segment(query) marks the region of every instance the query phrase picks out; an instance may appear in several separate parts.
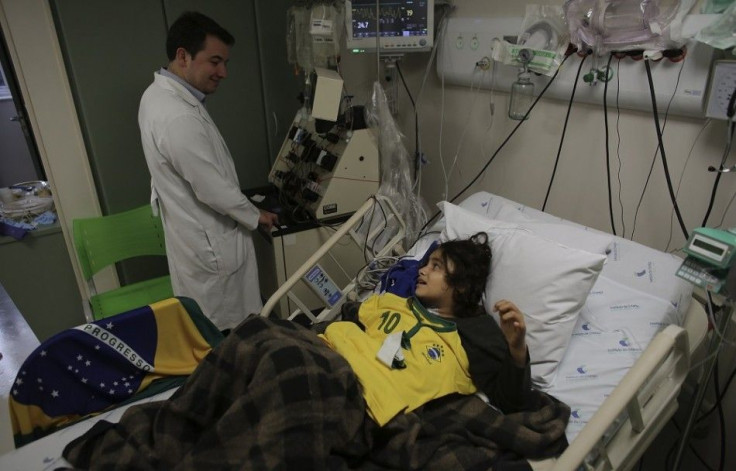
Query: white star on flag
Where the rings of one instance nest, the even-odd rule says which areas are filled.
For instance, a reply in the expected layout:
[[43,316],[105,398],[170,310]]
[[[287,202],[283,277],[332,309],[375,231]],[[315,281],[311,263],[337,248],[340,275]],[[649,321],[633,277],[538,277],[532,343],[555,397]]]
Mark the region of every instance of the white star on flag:
[[110,395],[114,395],[114,392],[116,392],[112,389],[110,389],[109,392]]
[[113,328],[113,324],[112,322],[108,322],[106,326],[106,327],[108,330],[112,330]]
[[85,365],[89,367],[91,365],[91,361],[87,360],[85,363]]
[[86,384],[88,380],[87,378],[82,378],[82,383]]
[[80,353],[77,357],[77,361],[80,361],[84,358],[83,357]]
[[100,388],[103,389],[106,387],[105,383],[100,383]]
[[44,350],[43,350],[40,352],[40,356],[45,357],[47,354],[48,353]]
[[55,390],[53,390],[51,394],[51,396],[55,398],[59,396],[59,392]]
[[16,385],[21,386],[23,384],[23,380],[22,378],[18,378],[16,381]]

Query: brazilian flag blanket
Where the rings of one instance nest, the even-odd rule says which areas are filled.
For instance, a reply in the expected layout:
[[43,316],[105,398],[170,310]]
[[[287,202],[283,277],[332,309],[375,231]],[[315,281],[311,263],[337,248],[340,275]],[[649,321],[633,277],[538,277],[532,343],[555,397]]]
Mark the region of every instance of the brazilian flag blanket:
[[182,384],[184,380],[223,338],[222,334],[204,315],[192,299],[179,297],[165,300],[130,311],[65,330],[46,340],[30,354],[21,367],[11,388],[9,400],[11,420],[16,448],[79,420]]

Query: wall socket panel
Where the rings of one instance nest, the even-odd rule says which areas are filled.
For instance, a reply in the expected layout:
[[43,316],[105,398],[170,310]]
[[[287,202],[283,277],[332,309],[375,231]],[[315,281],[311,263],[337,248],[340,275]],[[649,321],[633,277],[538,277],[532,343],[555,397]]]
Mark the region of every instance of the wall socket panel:
[[[481,60],[492,57],[494,39],[516,38],[521,30],[523,18],[517,17],[501,18],[449,18],[443,38],[438,45],[437,72],[439,78],[448,84],[477,88],[490,89],[508,93],[518,74],[518,67],[493,62],[490,70],[485,71],[475,65]],[[709,74],[715,55],[714,49],[707,45],[692,40],[687,45],[687,54],[684,61],[676,63],[666,59],[650,63],[658,110],[663,114],[672,100],[668,114],[701,118],[705,117],[704,100],[709,80]],[[607,102],[609,107],[615,107],[618,101],[619,108],[652,112],[651,98],[644,61],[627,57],[619,61],[614,58],[611,63],[614,74],[608,84]],[[582,69],[575,97],[576,101],[603,106],[604,82],[600,81],[593,85],[583,82],[583,75],[594,69],[604,69],[609,59],[605,57],[588,57]],[[545,93],[545,97],[567,101],[570,97],[581,58],[573,54],[565,63],[554,82]],[[683,23],[684,34],[693,34],[719,15],[688,15]],[[539,94],[551,77],[532,75],[535,86],[535,96]]]
[[736,60],[718,60],[713,65],[709,83],[706,108],[706,117],[710,118],[728,120],[727,110],[732,94],[736,93]]

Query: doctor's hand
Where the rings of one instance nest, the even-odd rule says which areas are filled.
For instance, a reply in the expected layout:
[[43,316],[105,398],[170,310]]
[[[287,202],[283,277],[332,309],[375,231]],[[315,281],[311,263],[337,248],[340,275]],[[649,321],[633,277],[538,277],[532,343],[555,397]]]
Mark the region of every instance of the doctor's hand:
[[260,214],[258,222],[259,226],[263,227],[265,230],[270,231],[274,225],[278,225],[278,216],[277,214],[262,210],[260,210]]
[[509,301],[505,300],[500,300],[494,306],[493,310],[499,314],[501,329],[508,343],[512,358],[517,366],[522,367],[526,364],[527,352],[527,347],[525,339],[526,328],[523,314],[516,305]]

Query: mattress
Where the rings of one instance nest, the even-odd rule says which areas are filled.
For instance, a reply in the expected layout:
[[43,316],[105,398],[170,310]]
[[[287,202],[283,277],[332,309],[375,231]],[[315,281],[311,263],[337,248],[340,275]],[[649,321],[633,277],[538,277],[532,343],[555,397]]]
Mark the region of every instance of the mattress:
[[[104,420],[114,423],[118,422],[129,406],[119,407],[61,429],[49,435],[0,456],[0,470],[7,471],[51,470],[59,468],[70,468],[70,464],[62,457],[63,450],[68,443],[82,435],[99,421]],[[132,403],[129,405],[146,403],[166,399],[172,395],[176,389],[171,389]]]
[[[607,233],[612,240],[605,264],[589,295],[578,319],[567,349],[548,392],[569,405],[572,412],[566,432],[571,442],[638,358],[657,332],[669,324],[683,325],[692,295],[692,285],[674,275],[683,260],[677,257]],[[486,192],[479,192],[465,199],[459,206],[492,219],[500,218],[503,207],[513,207],[532,220],[565,224],[601,234],[605,233],[557,217]]]

